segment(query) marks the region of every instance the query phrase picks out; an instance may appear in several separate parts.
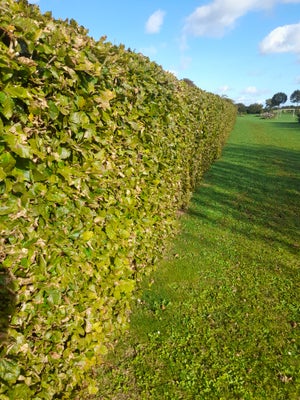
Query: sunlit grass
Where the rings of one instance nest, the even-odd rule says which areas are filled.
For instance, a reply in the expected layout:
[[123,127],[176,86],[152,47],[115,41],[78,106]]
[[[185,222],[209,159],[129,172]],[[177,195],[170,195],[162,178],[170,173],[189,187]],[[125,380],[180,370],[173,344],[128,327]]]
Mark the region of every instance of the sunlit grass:
[[99,373],[99,399],[244,399],[293,400],[300,399],[300,363],[299,359],[300,261],[299,247],[300,217],[300,125],[287,115],[275,120],[262,120],[256,117],[240,117],[221,157],[211,168],[196,191],[189,210],[182,218],[182,230],[166,258],[151,277],[144,282],[141,297],[134,306],[129,334],[122,341]]

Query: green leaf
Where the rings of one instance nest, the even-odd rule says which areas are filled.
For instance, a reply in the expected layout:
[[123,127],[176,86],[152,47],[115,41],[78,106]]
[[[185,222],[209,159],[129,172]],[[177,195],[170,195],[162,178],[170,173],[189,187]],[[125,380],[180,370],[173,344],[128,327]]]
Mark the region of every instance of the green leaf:
[[13,213],[17,211],[18,209],[18,199],[13,197],[11,197],[5,201],[1,201],[0,206],[0,215],[8,215]]
[[59,305],[61,302],[61,292],[57,289],[47,289],[47,300],[50,304]]
[[32,96],[28,89],[26,89],[20,86],[14,86],[16,87],[11,86],[7,86],[5,89],[5,91],[9,96],[13,98],[28,99],[32,99]]
[[70,122],[77,125],[84,125],[89,124],[90,121],[88,116],[87,115],[87,114],[82,111],[78,112],[75,112],[70,115]]
[[105,228],[106,235],[107,235],[110,240],[115,240],[117,236],[118,228],[116,224],[108,224]]
[[6,132],[3,136],[4,140],[7,144],[11,151],[18,155],[22,158],[27,158],[27,159],[32,157],[30,146],[28,146],[27,141],[27,136],[23,131],[21,124],[15,124],[10,128],[9,132]]
[[56,106],[63,115],[68,115],[70,111],[70,106],[72,103],[72,99],[69,97],[65,96],[60,93],[56,94],[55,103]]
[[98,96],[95,100],[96,102],[101,105],[101,108],[105,110],[106,109],[110,108],[110,102],[116,95],[114,92],[109,90],[106,90],[102,92],[101,91],[100,96]]
[[47,55],[51,55],[53,51],[53,49],[48,45],[46,43],[42,44],[41,43],[36,47],[36,51],[41,54],[43,53]]
[[71,151],[68,149],[64,147],[60,147],[58,150],[58,153],[61,160],[63,160],[69,158],[71,154]]
[[51,202],[54,202],[60,204],[64,204],[67,199],[67,197],[65,193],[61,192],[54,188],[52,190],[47,192],[46,197],[47,200]]
[[0,167],[0,182],[4,180],[6,177],[7,176],[2,167]]
[[[10,390],[9,391],[9,399],[24,400],[31,400],[34,398],[32,390],[24,383],[20,383],[22,384],[15,384],[13,388]],[[0,400],[2,400],[1,398],[0,396]]]
[[129,297],[129,296],[132,292],[133,291],[135,286],[135,282],[131,280],[129,281],[122,280],[117,283],[117,284],[114,291],[114,297],[119,300],[120,298],[121,300],[121,296],[125,294],[125,295]]
[[52,120],[56,120],[59,115],[59,110],[56,105],[51,99],[49,102],[48,100],[49,115]]
[[[92,384],[88,386],[88,393],[91,395],[96,395],[98,393],[99,389],[95,384]],[[103,354],[105,354],[108,352],[106,351],[107,352]]]
[[76,100],[76,103],[79,109],[81,109],[86,105],[86,101],[84,97],[80,96],[78,96]]
[[13,99],[2,92],[0,92],[0,105],[1,103],[0,111],[6,119],[10,119],[12,117],[14,110],[14,103]]
[[88,241],[92,239],[94,236],[94,232],[92,231],[87,231],[83,233],[82,233],[81,237],[84,241]]
[[10,150],[22,158],[31,158],[31,154],[30,147],[26,146],[28,145],[22,144],[17,142],[17,138],[12,135],[8,134],[6,134],[5,137],[7,143]]
[[4,359],[0,359],[0,379],[5,382],[6,382],[10,385],[15,384],[20,374],[20,369],[17,362],[10,360]]
[[0,104],[4,104],[2,103],[6,100],[7,96],[4,92],[1,91],[0,94]]
[[14,157],[8,152],[6,152],[0,155],[0,167],[7,173],[8,173],[13,170],[14,166],[15,168],[16,161]]

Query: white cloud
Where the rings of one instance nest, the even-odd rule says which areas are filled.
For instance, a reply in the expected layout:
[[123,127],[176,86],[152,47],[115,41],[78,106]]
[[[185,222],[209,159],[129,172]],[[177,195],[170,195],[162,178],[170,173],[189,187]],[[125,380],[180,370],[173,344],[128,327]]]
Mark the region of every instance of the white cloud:
[[268,90],[264,89],[259,89],[255,86],[249,86],[239,92],[239,95],[235,102],[239,102],[243,103],[247,105],[255,103],[263,104],[265,102],[264,98],[268,95]]
[[146,33],[152,34],[159,33],[163,24],[165,15],[165,12],[161,10],[157,10],[147,19],[145,30],[146,28]]
[[282,53],[289,52],[296,53],[300,54],[300,23],[296,24],[288,25],[278,27],[272,31],[264,38],[260,44],[260,50],[263,54],[276,53]]
[[259,91],[258,90],[255,86],[248,86],[247,88],[242,91],[242,93],[250,95],[254,95],[258,94]]
[[256,103],[259,104],[263,104],[265,103],[265,99],[263,99],[257,96],[258,97],[254,97],[242,95],[242,96],[237,97],[235,100],[236,103],[242,103],[248,106],[248,105]]
[[300,0],[223,0],[213,0],[212,2],[206,5],[198,7],[191,15],[186,18],[184,29],[184,35],[217,37],[222,37],[226,32],[234,27],[236,21],[241,17],[251,11],[267,9],[271,8],[278,3],[300,3]]
[[249,86],[239,92],[243,95],[245,95],[249,97],[255,97],[263,95],[267,93],[267,90],[265,89],[259,89],[255,86]]
[[218,91],[219,93],[224,94],[231,90],[230,86],[228,85],[224,85],[220,87],[219,86]]

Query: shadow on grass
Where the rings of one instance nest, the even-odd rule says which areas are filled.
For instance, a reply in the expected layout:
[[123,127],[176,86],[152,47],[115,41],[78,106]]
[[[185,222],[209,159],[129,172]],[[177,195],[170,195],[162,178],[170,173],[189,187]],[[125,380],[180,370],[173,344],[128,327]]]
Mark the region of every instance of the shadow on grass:
[[296,119],[295,120],[294,122],[285,122],[278,120],[280,121],[272,121],[271,123],[274,127],[282,129],[291,129],[289,128],[295,129],[295,128],[298,124],[299,130],[299,135],[300,133],[300,125]]
[[188,213],[214,223],[226,225],[226,220],[230,221],[230,228],[249,237],[254,236],[260,236],[266,240],[286,246],[293,254],[300,249],[299,243],[300,221],[299,215],[300,193],[300,153],[293,150],[269,146],[228,144],[224,150],[224,156],[214,164],[205,177],[205,182],[195,191],[193,204]]
[[11,276],[8,271],[0,267],[0,347],[6,341],[7,337],[7,333],[9,326],[10,320],[13,314],[15,309],[16,297],[14,290],[13,280]]

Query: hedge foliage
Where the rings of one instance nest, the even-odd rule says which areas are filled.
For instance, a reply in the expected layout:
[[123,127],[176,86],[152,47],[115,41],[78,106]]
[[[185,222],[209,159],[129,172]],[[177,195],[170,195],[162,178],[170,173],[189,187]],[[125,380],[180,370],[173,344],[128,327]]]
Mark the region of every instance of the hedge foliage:
[[[95,42],[75,21],[53,20],[51,13],[41,14],[38,7],[24,1],[0,0],[0,263],[0,292],[2,304],[17,303],[6,333],[2,332],[0,367],[0,399],[36,399],[71,398],[79,387],[84,387],[85,393],[95,393],[97,388],[92,376],[92,369],[103,357],[126,326],[130,310],[129,303],[139,280],[152,269],[174,229],[177,210],[187,206],[197,179],[218,155],[235,120],[235,108],[231,102],[180,81],[144,56],[106,42],[105,38]],[[7,306],[7,314],[12,314],[11,307]],[[13,296],[12,281],[17,298]]]

